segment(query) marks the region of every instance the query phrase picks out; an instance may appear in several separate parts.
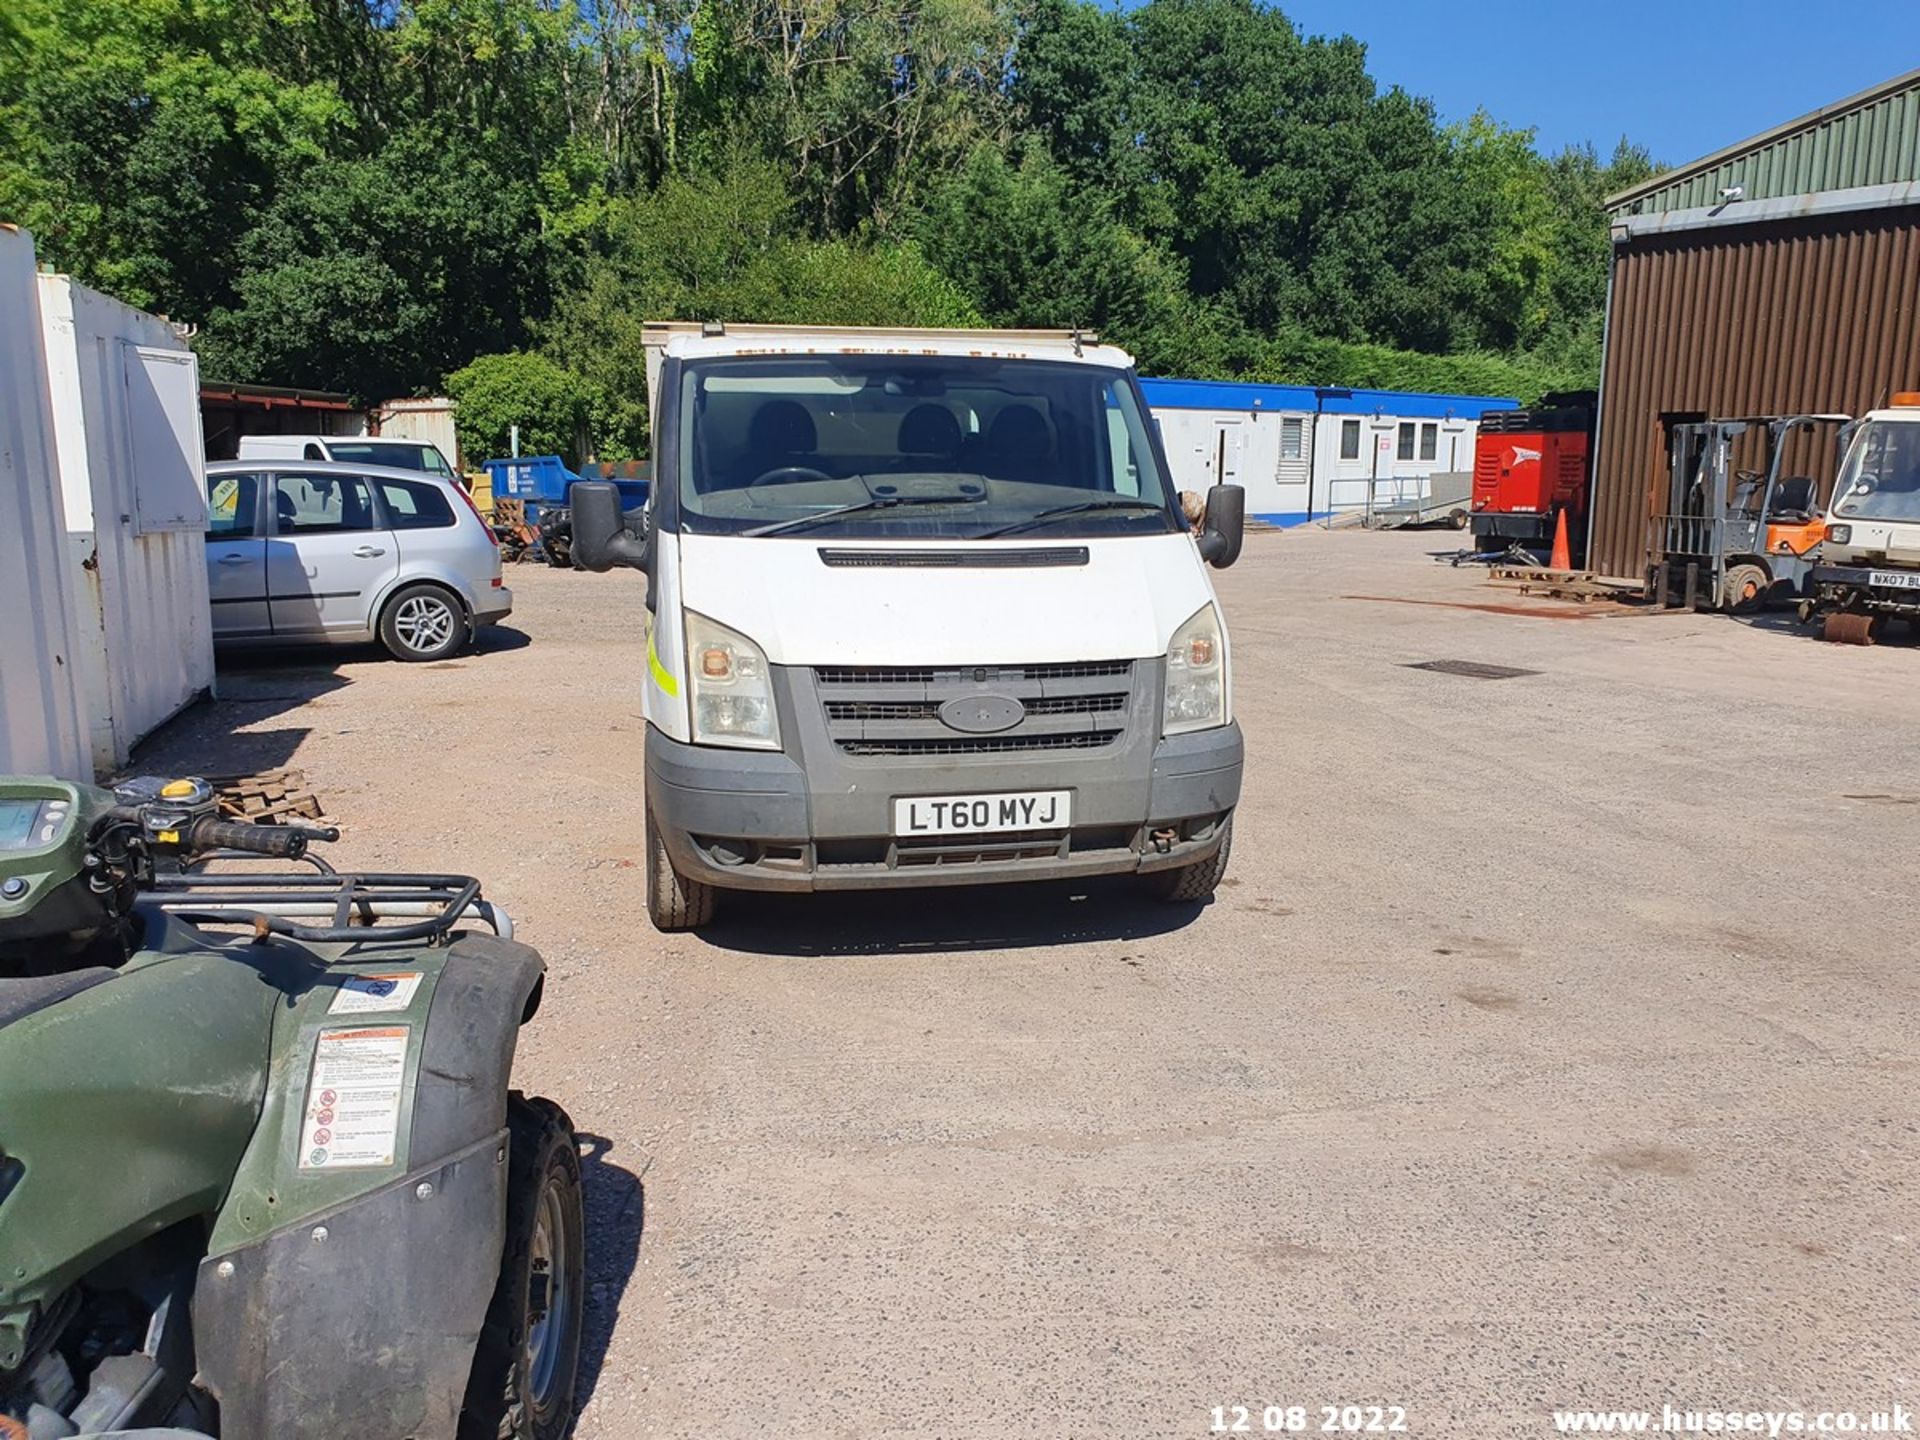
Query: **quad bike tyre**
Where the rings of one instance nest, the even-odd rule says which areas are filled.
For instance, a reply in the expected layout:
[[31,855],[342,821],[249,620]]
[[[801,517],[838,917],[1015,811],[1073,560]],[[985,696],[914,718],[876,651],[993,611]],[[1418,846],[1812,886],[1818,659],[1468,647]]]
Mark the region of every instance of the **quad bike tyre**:
[[1232,821],[1229,817],[1219,847],[1208,858],[1179,868],[1149,873],[1141,877],[1141,884],[1150,896],[1164,901],[1190,903],[1209,900],[1225,876],[1230,855],[1232,836]]
[[513,1092],[508,1101],[509,1167],[505,1233],[500,1278],[478,1341],[458,1431],[459,1440],[562,1440],[574,1420],[585,1298],[585,1232],[578,1151],[569,1120],[556,1105]]
[[683,876],[675,869],[650,808],[646,815],[646,897],[649,916],[656,929],[664,933],[691,930],[712,922],[717,909],[718,893],[715,887]]

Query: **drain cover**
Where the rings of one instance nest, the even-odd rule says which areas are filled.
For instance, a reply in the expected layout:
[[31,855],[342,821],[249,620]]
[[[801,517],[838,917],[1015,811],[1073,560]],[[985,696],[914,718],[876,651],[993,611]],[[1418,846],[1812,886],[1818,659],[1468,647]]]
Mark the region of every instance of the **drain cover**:
[[1435,660],[1412,663],[1405,667],[1483,680],[1499,680],[1540,674],[1540,671],[1464,660]]

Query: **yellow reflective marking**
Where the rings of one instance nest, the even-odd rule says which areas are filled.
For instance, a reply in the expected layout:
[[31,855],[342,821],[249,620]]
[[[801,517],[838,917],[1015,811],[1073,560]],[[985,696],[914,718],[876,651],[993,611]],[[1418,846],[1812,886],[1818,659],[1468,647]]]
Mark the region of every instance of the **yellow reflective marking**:
[[178,844],[180,840],[179,832],[171,830],[158,832],[157,839],[159,843],[168,844]]
[[657,655],[654,638],[654,627],[650,626],[648,637],[648,661],[650,673],[656,684],[669,696],[677,698],[679,691],[678,681],[663,665]]

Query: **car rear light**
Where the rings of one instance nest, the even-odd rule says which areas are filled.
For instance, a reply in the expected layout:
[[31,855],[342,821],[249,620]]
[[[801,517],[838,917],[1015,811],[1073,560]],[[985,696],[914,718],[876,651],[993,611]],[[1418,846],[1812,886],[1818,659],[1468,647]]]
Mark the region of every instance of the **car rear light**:
[[503,577],[498,575],[494,575],[490,581],[490,588],[504,588],[504,583]]
[[[499,539],[485,517],[481,513],[470,492],[461,486],[455,484],[454,488],[478,522],[497,551],[499,544]],[[495,580],[496,585],[501,582]]]

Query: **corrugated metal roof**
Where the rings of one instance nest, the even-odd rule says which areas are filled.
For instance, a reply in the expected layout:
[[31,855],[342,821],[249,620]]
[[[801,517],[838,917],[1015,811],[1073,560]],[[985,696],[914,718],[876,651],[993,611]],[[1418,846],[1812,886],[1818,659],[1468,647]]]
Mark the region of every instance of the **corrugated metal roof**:
[[1920,68],[1886,82],[1607,198],[1609,214],[1645,214],[1718,205],[1723,190],[1739,185],[1745,202],[1920,180]]
[[1141,387],[1151,408],[1314,413],[1401,416],[1413,418],[1451,418],[1476,419],[1485,411],[1517,408],[1519,402],[1514,398],[1378,390],[1142,377]]

